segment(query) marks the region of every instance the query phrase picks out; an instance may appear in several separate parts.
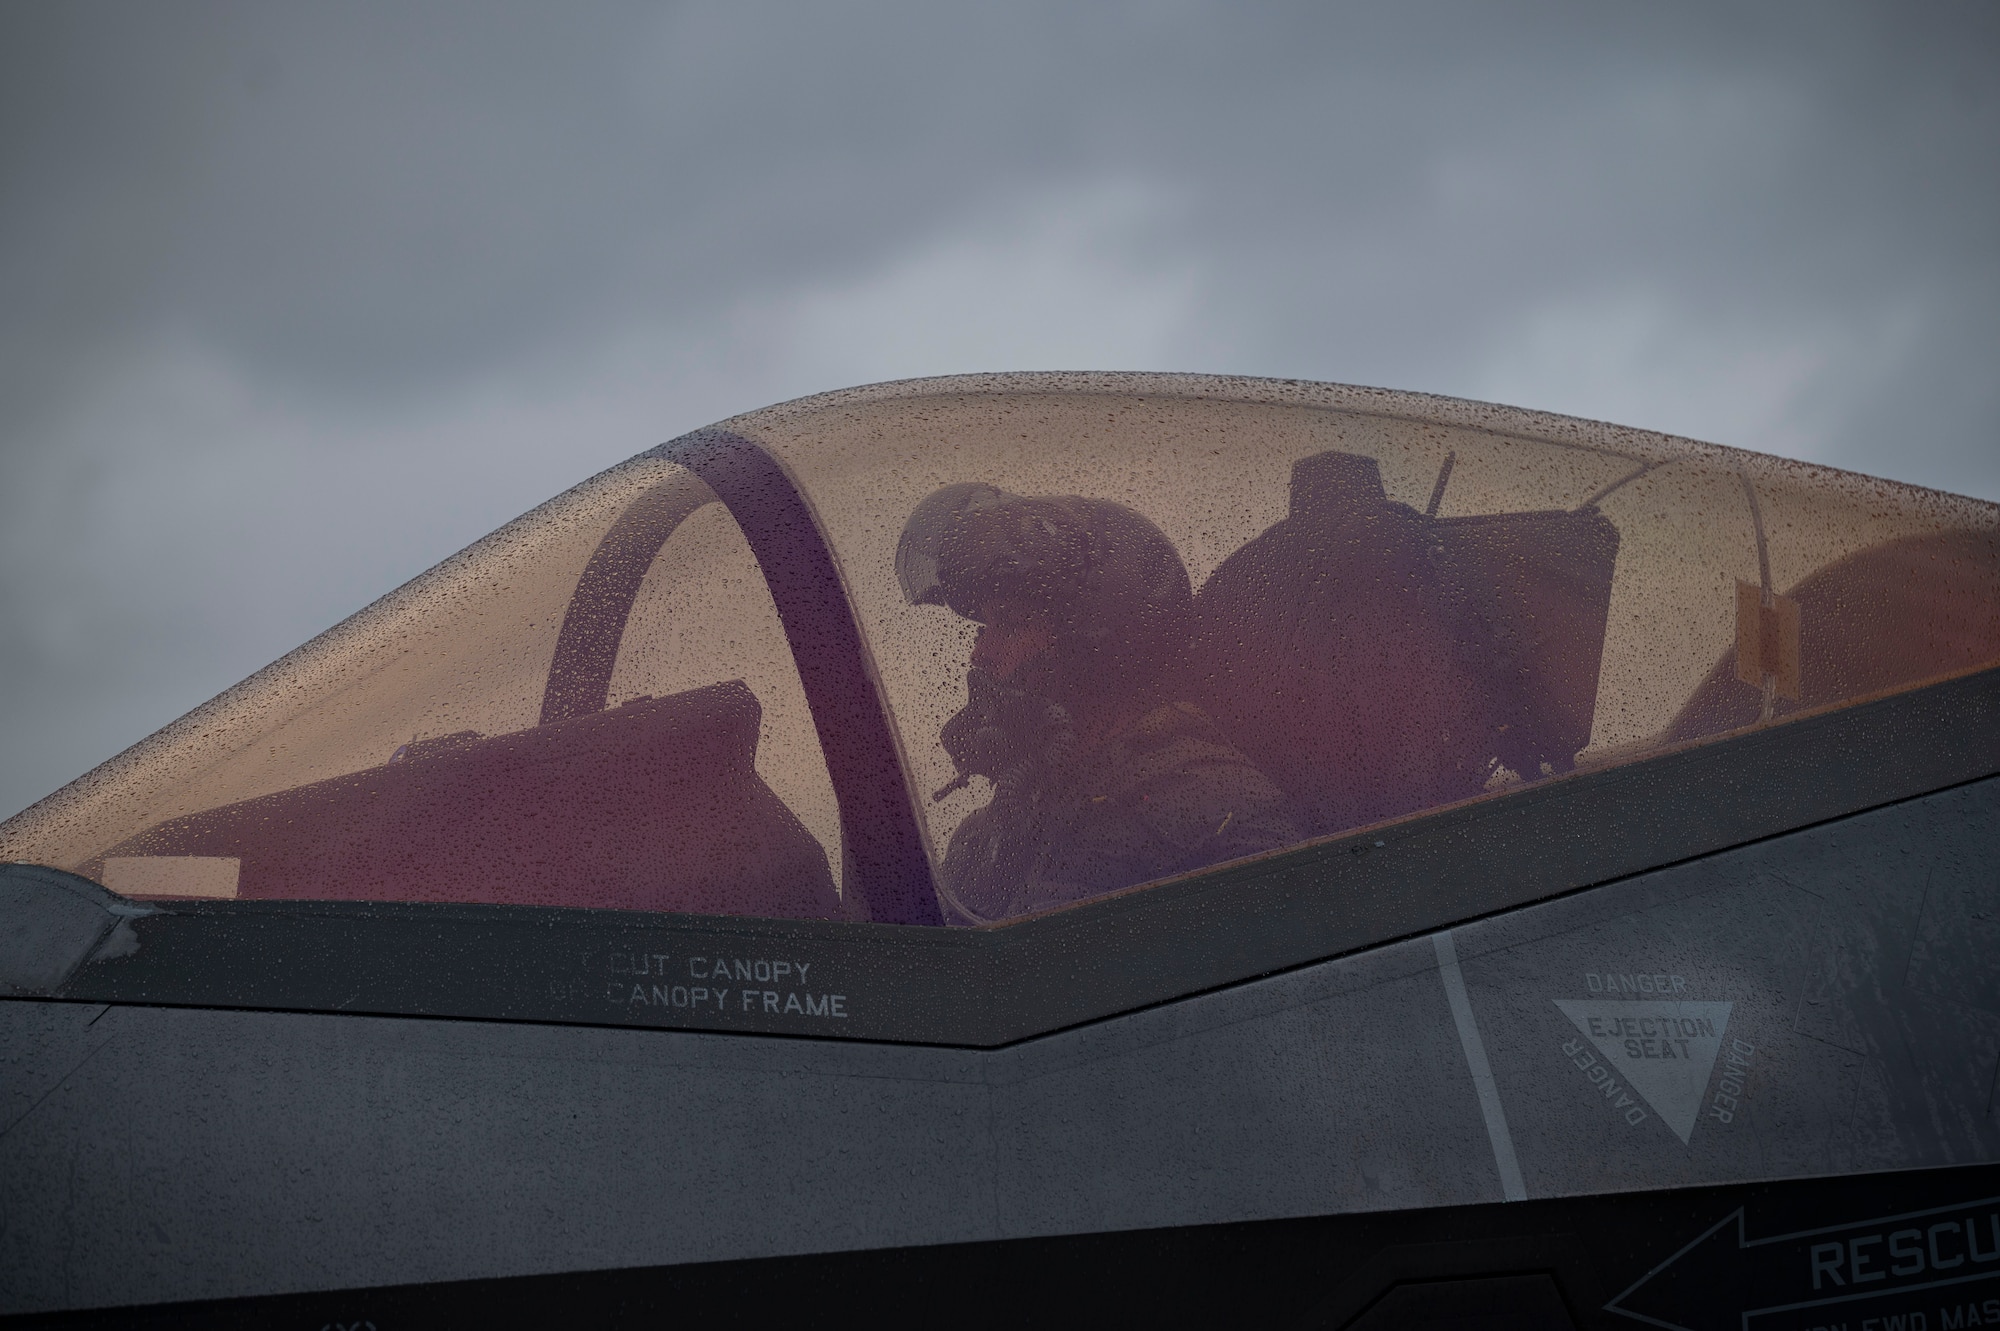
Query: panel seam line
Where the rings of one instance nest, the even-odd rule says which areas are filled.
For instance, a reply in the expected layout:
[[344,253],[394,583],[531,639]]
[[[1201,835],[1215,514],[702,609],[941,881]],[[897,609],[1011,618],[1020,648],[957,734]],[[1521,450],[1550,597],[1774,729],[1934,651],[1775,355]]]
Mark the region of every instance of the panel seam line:
[[1451,930],[1445,930],[1433,935],[1439,975],[1452,1013],[1490,1141],[1505,1201],[1525,1201],[1527,1196],[1515,1148],[1482,1039],[1469,1000]]

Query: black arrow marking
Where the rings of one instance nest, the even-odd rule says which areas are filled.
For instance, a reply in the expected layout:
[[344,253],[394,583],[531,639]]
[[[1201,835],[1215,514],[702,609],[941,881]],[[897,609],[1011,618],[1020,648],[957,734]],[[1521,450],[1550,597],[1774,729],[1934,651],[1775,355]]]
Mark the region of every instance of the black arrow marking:
[[1913,1212],[1750,1240],[1745,1237],[1745,1211],[1740,1206],[1666,1259],[1607,1304],[1604,1310],[1671,1331],[1748,1331],[1754,1317],[1918,1292],[2000,1276],[2000,1196]]

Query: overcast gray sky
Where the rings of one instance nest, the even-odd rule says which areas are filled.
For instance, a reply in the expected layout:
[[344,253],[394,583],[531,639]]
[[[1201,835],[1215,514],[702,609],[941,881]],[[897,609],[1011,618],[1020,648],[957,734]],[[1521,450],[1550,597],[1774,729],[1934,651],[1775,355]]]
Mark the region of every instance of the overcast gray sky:
[[0,22],[0,815],[31,802],[524,509],[608,464],[707,421],[807,392],[896,377],[995,368],[1129,368],[1291,376],[1446,393],[1595,416],[2000,499],[2000,4],[1199,4],[788,5],[36,3],[11,0]]

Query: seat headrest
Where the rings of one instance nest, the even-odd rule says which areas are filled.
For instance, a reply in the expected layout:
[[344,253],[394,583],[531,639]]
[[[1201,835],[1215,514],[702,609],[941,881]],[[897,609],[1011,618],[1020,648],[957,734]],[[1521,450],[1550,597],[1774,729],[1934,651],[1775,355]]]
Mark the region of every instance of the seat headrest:
[[1291,481],[1290,502],[1292,516],[1331,516],[1376,509],[1388,503],[1377,460],[1370,457],[1329,451],[1301,459],[1294,464]]

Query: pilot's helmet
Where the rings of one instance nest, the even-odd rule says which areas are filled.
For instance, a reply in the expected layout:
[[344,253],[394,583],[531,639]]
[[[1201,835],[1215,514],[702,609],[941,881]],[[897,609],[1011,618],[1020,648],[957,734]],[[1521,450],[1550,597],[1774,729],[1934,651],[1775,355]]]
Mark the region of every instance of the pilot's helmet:
[[965,618],[984,623],[998,605],[1029,608],[1047,620],[1063,656],[1087,653],[1096,668],[1120,668],[1177,653],[1187,634],[1192,600],[1190,578],[1174,545],[1154,523],[1121,503],[1078,496],[1019,496],[983,483],[965,482],[937,489],[916,506],[899,540],[895,563],[903,592],[912,605],[944,605]]

